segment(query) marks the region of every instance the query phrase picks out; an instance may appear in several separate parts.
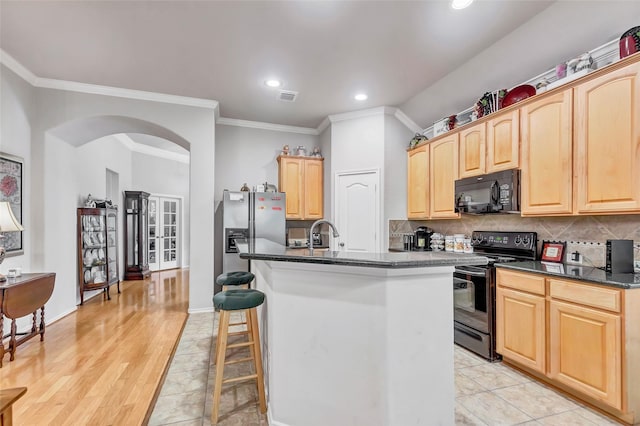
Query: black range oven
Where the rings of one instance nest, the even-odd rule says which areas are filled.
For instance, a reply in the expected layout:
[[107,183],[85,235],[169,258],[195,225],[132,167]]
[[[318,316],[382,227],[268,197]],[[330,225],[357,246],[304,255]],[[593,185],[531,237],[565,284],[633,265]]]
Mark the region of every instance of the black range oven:
[[495,281],[495,264],[523,260],[535,260],[537,244],[537,234],[533,232],[509,232],[476,231],[472,232],[472,244],[475,253],[485,256],[489,258],[489,264],[482,266],[456,266],[453,278],[454,300],[454,342],[492,361],[499,360],[500,356],[495,351],[495,308],[496,300]]

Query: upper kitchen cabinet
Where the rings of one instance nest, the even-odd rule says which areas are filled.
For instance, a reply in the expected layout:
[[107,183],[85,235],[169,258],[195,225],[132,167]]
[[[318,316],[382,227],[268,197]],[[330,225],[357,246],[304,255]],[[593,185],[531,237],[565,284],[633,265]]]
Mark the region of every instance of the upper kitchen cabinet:
[[480,175],[486,173],[486,167],[485,163],[486,157],[486,127],[484,122],[459,131],[459,179]]
[[498,114],[493,118],[486,122],[486,148],[487,146],[486,172],[490,173],[517,168],[519,167],[520,135],[519,108],[509,112]]
[[408,168],[407,183],[407,215],[408,219],[427,219],[429,216],[429,145],[425,144],[412,150],[408,151]]
[[575,87],[575,129],[574,148],[576,214],[640,212],[640,64],[634,63],[583,83]]
[[521,194],[521,211],[523,216],[528,215],[548,216],[572,214],[572,207],[572,89],[568,89],[524,105],[520,110],[522,153]]
[[444,137],[434,142],[430,142],[429,169],[430,183],[429,192],[430,218],[460,218],[459,214],[455,212],[455,180],[458,179],[458,166],[459,160],[458,143],[459,139],[457,133]]
[[459,175],[460,179],[519,167],[520,128],[519,123],[519,109],[497,114],[492,118],[485,122],[474,125],[459,132],[460,161],[459,166]]
[[321,219],[323,216],[323,158],[298,157],[294,156],[278,156],[279,168],[279,190],[286,193],[286,219]]

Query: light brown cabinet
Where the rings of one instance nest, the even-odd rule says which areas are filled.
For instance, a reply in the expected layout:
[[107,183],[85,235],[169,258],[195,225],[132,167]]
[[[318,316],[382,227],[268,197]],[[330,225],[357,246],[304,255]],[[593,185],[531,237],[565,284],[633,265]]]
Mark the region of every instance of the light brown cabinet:
[[279,170],[279,190],[286,193],[286,219],[321,219],[323,216],[323,158],[317,158],[286,156],[278,156]]
[[622,359],[621,344],[621,318],[619,314],[615,314],[552,299],[549,303],[549,338],[551,347],[549,363],[549,377],[596,399],[600,400],[617,409],[622,409],[621,363]]
[[480,175],[486,173],[486,127],[485,123],[480,123],[459,132],[459,179]]
[[458,134],[453,134],[432,143],[428,143],[408,151],[407,188],[407,218],[412,219],[460,218],[459,214],[455,212],[455,183],[458,173]]
[[526,277],[521,274],[510,271],[499,270],[498,286],[496,290],[496,342],[497,352],[508,358],[539,372],[544,373],[546,368],[545,319],[544,277]]
[[520,137],[519,110],[515,109],[507,112],[497,114],[489,120],[459,131],[460,144],[459,179],[516,168],[520,166]]
[[429,217],[429,145],[426,144],[408,152],[407,197],[407,215],[408,219],[425,219]]
[[520,167],[520,134],[519,111],[520,110],[516,109],[509,112],[496,114],[494,118],[492,118],[486,122],[486,147],[487,151],[486,168],[486,172],[491,173]]
[[580,214],[636,212],[640,209],[640,64],[635,63],[580,84],[575,87],[575,135],[574,144],[576,213]]
[[568,89],[524,105],[520,110],[521,123],[522,161],[521,184],[521,215],[563,215],[572,214],[572,89]]
[[640,289],[623,290],[584,282],[498,268],[496,275],[497,283],[496,329],[497,333],[497,350],[506,361],[525,369],[542,380],[546,381],[592,404],[629,423],[640,422],[640,394],[635,377],[640,377],[640,332],[636,324],[640,319]]
[[430,182],[429,191],[430,218],[460,218],[459,214],[455,212],[455,180],[458,179],[458,134],[452,134],[437,141],[429,144],[430,148],[429,169]]

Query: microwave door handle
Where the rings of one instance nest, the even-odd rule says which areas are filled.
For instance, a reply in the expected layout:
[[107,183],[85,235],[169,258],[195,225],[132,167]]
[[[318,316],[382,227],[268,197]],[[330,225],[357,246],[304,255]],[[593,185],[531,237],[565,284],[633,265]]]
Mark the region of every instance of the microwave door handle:
[[491,204],[493,205],[497,205],[499,201],[500,193],[500,189],[499,185],[497,181],[494,181],[492,185],[490,190],[491,196]]

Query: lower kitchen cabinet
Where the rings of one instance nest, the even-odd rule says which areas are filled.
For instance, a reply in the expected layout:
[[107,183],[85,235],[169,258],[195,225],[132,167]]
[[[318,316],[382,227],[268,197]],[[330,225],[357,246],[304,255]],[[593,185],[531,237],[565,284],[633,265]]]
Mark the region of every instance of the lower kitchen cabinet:
[[640,422],[640,387],[638,381],[640,372],[640,289],[620,289],[587,282],[498,268],[496,273],[497,293],[496,315],[497,349],[505,361],[519,367],[540,379],[554,385],[628,423],[635,424]]
[[496,290],[497,303],[496,340],[497,352],[534,370],[544,373],[545,369],[545,297],[501,287]]
[[553,300],[549,301],[549,337],[551,347],[549,365],[549,377],[555,380],[618,409],[622,409],[622,382],[621,319],[620,315],[597,310],[579,305]]
[[544,277],[521,273],[508,270],[497,270],[496,306],[496,338],[497,352],[508,358],[513,359],[535,371],[544,373],[546,368],[545,297],[545,282]]

